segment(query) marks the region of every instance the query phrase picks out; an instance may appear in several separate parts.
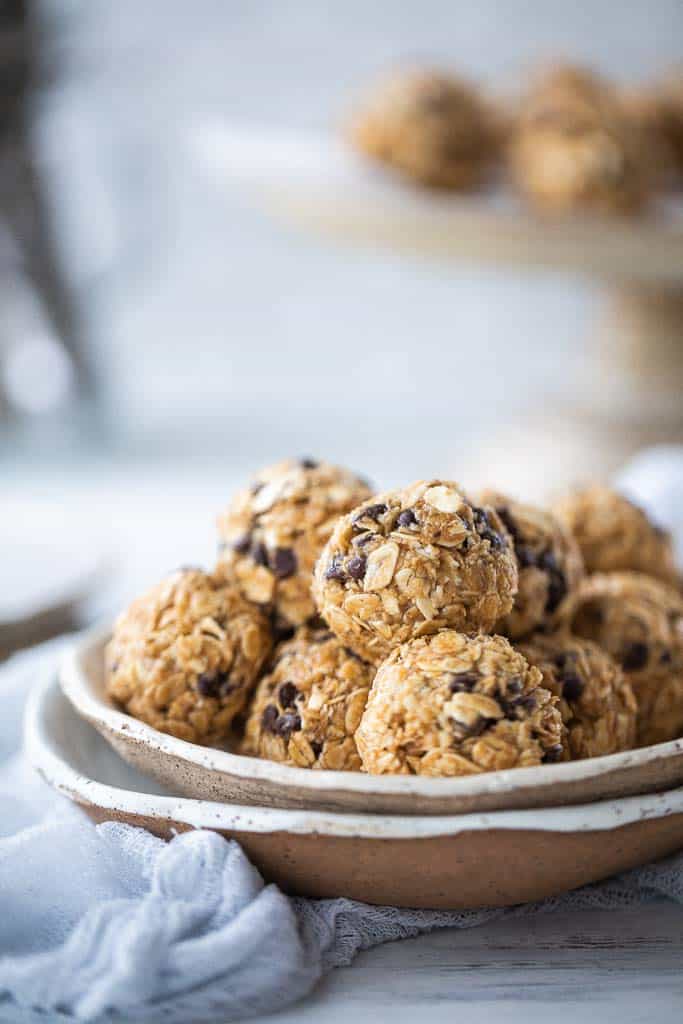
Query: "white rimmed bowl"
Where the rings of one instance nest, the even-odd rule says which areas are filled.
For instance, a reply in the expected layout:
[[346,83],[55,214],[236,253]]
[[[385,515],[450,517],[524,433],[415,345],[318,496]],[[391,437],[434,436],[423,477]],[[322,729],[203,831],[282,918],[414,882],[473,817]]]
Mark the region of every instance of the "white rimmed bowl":
[[195,798],[274,807],[412,815],[467,813],[473,811],[509,810],[570,805],[664,790],[683,785],[683,739],[623,753],[576,762],[486,773],[451,780],[410,776],[374,776],[353,772],[313,771],[235,754],[229,751],[189,743],[164,734],[118,710],[105,694],[103,649],[109,635],[99,632],[83,638],[66,656],[60,673],[61,687],[78,714],[90,722],[129,764],[178,793]]
[[553,895],[602,878],[680,849],[683,845],[683,789],[571,807],[449,815],[391,815],[291,810],[230,804],[174,796],[125,763],[87,722],[77,715],[53,679],[41,682],[30,697],[26,720],[26,750],[35,767],[51,786],[77,804],[94,821],[116,820],[145,828],[164,838],[194,828],[208,828],[239,841],[263,875],[291,893],[317,897],[345,896],[379,904],[432,908],[503,906]]

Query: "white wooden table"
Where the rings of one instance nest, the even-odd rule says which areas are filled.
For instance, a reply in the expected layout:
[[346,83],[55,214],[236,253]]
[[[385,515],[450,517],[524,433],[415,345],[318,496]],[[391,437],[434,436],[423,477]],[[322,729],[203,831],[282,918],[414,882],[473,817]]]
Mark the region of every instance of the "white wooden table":
[[274,1024],[363,1024],[376,1021],[397,1024],[452,1024],[460,1020],[473,1024],[494,1024],[499,1021],[523,1024],[641,1024],[679,1024],[683,1017],[683,906],[661,903],[617,911],[580,911],[552,914],[538,918],[501,921],[473,929],[440,931],[412,940],[387,944],[360,955],[350,967],[332,972],[308,999],[283,1012],[257,1020]]

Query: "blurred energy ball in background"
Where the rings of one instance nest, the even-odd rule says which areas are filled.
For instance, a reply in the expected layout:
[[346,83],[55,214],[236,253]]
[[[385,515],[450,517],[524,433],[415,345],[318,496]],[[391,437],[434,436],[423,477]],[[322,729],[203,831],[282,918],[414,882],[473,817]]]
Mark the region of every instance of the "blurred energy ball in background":
[[[259,2],[75,2],[13,3],[16,19],[3,19],[13,44],[25,48],[20,134],[36,180],[29,228],[15,230],[19,270],[35,291],[45,326],[43,373],[52,383],[31,398],[21,380],[34,364],[35,331],[21,331],[29,355],[18,355],[16,340],[1,341],[4,415],[1,450],[12,463],[47,450],[68,462],[104,455],[115,459],[222,458],[237,469],[315,446],[337,461],[367,464],[370,472],[395,480],[437,470],[455,471],[482,436],[490,437],[534,406],[559,402],[576,392],[595,300],[589,286],[567,277],[420,262],[386,252],[344,248],[273,223],[235,196],[231,200],[209,187],[187,144],[194,124],[209,113],[246,126],[337,134],[359,89],[380,70],[406,60],[441,63],[500,91],[511,90],[532,65],[563,54],[627,83],[645,79],[679,59],[683,11],[679,3],[629,4],[616,15],[613,3],[518,2],[456,5],[440,0],[402,4]],[[52,257],[48,266],[34,268],[26,255],[33,222],[41,224]]]

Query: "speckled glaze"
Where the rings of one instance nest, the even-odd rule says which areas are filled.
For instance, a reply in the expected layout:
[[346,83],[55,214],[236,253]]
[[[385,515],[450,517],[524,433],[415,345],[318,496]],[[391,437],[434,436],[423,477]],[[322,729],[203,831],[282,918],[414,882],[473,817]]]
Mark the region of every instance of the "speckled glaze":
[[54,680],[40,680],[30,699],[26,719],[26,747],[29,758],[48,784],[78,805],[95,822],[114,820],[142,827],[164,838],[195,828],[207,828],[239,841],[266,879],[277,882],[286,892],[319,898],[344,896],[378,904],[445,909],[503,906],[551,896],[673,852],[683,846],[683,789],[649,795],[562,808],[453,815],[389,815],[290,810],[239,805],[178,797],[160,788],[120,759],[87,722],[77,716]]
[[78,714],[90,722],[128,763],[179,794],[194,798],[281,808],[404,815],[455,814],[483,811],[557,807],[665,790],[683,784],[683,738],[651,747],[582,761],[485,773],[473,776],[448,779],[407,776],[371,776],[355,772],[313,771],[234,754],[228,751],[191,744],[159,732],[114,708],[103,691],[103,650],[108,635],[101,632],[85,638],[65,657],[60,678],[62,689]]

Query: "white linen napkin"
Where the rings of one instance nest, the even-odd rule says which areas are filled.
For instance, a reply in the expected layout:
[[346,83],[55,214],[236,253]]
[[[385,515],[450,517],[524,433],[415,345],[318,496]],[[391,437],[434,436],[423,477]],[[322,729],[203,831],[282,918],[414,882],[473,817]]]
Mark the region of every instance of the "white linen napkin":
[[[286,898],[274,885],[266,885],[237,844],[207,831],[184,833],[167,844],[144,831],[112,822],[94,826],[30,772],[18,748],[22,705],[32,683],[45,672],[53,673],[63,640],[11,658],[0,670],[0,861],[0,1020],[24,1021],[117,1019],[184,1024],[236,1020],[280,1009],[307,994],[325,970],[350,963],[360,949],[434,929],[471,927],[506,915],[530,915],[572,908],[615,908],[663,897],[683,904],[683,854],[557,898],[506,910],[443,912],[374,907],[343,899],[316,901]],[[675,450],[635,464],[623,476],[624,487],[642,500],[654,499],[653,512],[681,535],[683,503],[670,496],[683,492],[683,452]]]

